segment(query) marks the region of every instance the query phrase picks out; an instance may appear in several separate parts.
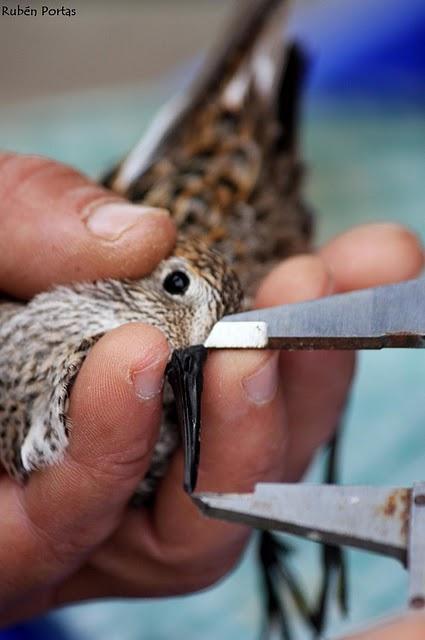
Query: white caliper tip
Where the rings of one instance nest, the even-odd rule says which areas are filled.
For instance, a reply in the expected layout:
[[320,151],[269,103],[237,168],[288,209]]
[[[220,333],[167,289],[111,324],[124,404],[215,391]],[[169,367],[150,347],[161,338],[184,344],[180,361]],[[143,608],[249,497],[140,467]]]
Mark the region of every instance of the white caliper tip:
[[236,349],[240,348],[253,349],[261,349],[267,347],[268,342],[267,327],[267,323],[263,322],[231,322],[221,321],[215,325],[204,344],[205,348],[223,348]]

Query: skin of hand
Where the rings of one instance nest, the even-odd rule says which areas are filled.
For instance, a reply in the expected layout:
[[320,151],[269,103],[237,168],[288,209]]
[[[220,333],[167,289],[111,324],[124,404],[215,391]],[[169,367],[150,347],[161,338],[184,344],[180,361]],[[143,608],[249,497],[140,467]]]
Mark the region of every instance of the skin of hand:
[[361,633],[361,635],[351,636],[345,640],[423,640],[425,637],[425,614],[412,614],[407,615],[400,619],[375,628],[375,629]]
[[[156,597],[193,592],[216,582],[235,566],[250,535],[245,527],[205,519],[182,490],[182,453],[178,450],[159,488],[154,507],[135,510],[126,506],[138,483],[147,470],[160,423],[164,371],[170,351],[160,331],[134,323],[112,331],[93,346],[72,389],[69,413],[73,426],[70,444],[62,464],[36,473],[23,488],[0,471],[0,624],[6,625],[67,603],[103,597]],[[294,481],[301,476],[318,447],[328,441],[338,423],[354,372],[354,354],[347,352],[277,353],[255,352],[217,352],[209,357],[205,373],[202,449],[198,489],[222,491],[249,491],[257,481]],[[107,277],[139,277],[151,271],[173,248],[176,232],[166,212],[129,205],[68,167],[42,158],[0,154],[0,291],[25,299],[56,283]],[[324,295],[416,277],[423,267],[423,251],[415,235],[396,224],[360,226],[337,237],[313,255],[299,256],[285,261],[270,273],[259,288],[256,305],[267,306],[316,298]]]

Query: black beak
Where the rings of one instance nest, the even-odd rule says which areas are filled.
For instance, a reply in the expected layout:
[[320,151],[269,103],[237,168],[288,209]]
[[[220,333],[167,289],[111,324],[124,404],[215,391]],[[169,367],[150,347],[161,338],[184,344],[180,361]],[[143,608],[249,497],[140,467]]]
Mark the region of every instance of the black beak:
[[200,453],[201,411],[201,401],[203,385],[203,368],[208,352],[204,346],[200,345],[174,351],[167,369],[167,378],[173,390],[177,409],[177,415],[182,434],[184,453],[184,488],[190,495],[196,487]]

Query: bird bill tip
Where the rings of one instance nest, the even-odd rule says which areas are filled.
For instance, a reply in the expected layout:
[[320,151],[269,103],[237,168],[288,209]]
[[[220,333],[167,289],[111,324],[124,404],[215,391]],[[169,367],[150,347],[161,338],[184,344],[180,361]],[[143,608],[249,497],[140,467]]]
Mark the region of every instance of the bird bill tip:
[[203,367],[208,351],[202,346],[198,345],[187,349],[176,350],[173,354],[167,370],[167,377],[173,389],[179,422],[182,433],[184,456],[184,489],[189,495],[195,490],[198,474],[200,450],[201,414],[201,397],[203,385]]

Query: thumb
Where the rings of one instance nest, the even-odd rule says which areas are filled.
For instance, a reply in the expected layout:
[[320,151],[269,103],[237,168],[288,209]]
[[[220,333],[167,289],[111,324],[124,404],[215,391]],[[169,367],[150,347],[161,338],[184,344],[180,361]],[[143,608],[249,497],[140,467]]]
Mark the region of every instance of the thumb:
[[8,477],[0,477],[0,502],[2,506],[2,525],[0,529],[0,564],[2,571],[0,590],[0,612],[5,605],[11,605],[33,592],[42,592],[60,581],[81,565],[93,549],[106,539],[117,526],[130,498],[149,467],[152,449],[157,439],[162,405],[161,394],[164,372],[169,354],[167,342],[158,330],[145,325],[131,324],[119,328],[104,336],[90,351],[74,384],[71,394],[69,411],[72,427],[69,446],[61,463],[34,474],[26,487],[19,487]]
[[108,277],[140,277],[152,271],[160,261],[171,252],[175,239],[175,230],[167,211],[134,205],[91,181],[70,167],[41,157],[0,154],[0,290],[17,297],[28,297],[55,284]]

